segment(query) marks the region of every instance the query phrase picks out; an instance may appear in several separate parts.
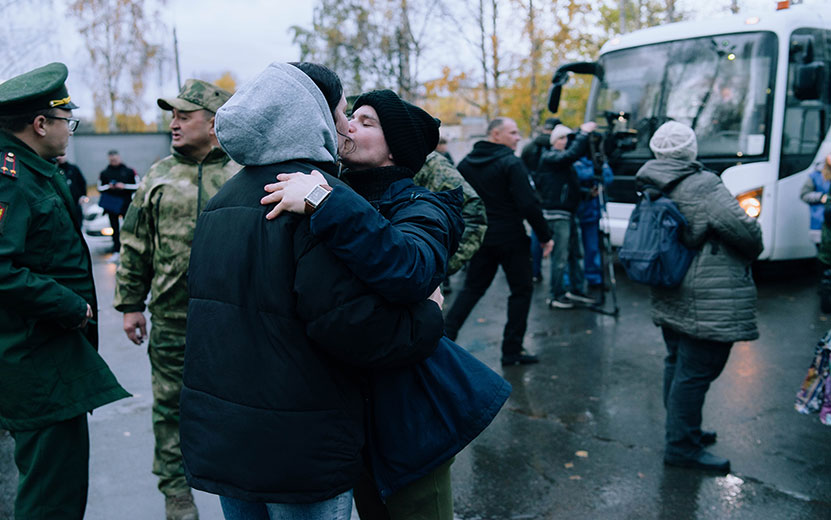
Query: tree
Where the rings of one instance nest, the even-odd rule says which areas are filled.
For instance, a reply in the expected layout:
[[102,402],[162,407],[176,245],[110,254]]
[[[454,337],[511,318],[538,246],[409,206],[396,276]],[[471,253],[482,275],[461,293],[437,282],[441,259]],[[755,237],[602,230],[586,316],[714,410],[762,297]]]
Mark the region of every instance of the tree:
[[324,63],[340,76],[348,93],[356,93],[372,88],[392,88],[406,99],[413,100],[417,97],[420,86],[418,81],[420,60],[424,48],[423,42],[433,11],[439,0],[320,0],[314,11],[312,28],[292,26],[294,43],[300,47],[300,59]]
[[4,20],[4,27],[0,34],[0,81],[4,80],[32,69],[35,63],[44,64],[55,60],[49,58],[55,54],[54,32],[42,29],[58,22],[54,13],[53,0],[0,0],[0,20]]
[[[141,108],[141,101],[145,86],[145,77],[163,58],[161,46],[153,41],[153,35],[164,30],[158,13],[148,13],[142,0],[71,0],[68,12],[80,22],[80,32],[84,39],[93,70],[91,77],[94,92],[93,96],[97,106],[102,108],[108,119],[108,129],[113,132],[119,128],[118,113],[128,116],[137,114]],[[166,0],[157,0],[162,4]]]

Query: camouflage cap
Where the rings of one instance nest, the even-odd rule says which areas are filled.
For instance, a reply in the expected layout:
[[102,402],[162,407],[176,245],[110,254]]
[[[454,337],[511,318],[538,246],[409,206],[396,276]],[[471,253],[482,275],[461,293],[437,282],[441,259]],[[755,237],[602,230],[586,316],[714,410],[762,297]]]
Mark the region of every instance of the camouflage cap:
[[0,84],[0,115],[20,115],[44,109],[55,108],[70,110],[78,108],[71,100],[65,85],[65,81],[68,75],[68,68],[62,63],[54,62],[12,78]]
[[164,110],[171,110],[176,109],[180,111],[187,112],[205,109],[215,113],[231,96],[231,93],[212,84],[201,80],[193,79],[188,79],[180,91],[177,97],[173,98],[159,98],[157,101],[158,106]]

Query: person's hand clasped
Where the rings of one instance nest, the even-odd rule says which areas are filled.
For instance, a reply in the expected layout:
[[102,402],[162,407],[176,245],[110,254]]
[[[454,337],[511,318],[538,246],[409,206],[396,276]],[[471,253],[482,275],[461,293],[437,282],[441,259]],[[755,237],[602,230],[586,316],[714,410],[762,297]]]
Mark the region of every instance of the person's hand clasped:
[[94,315],[91,307],[88,303],[86,311],[85,316],[81,322],[81,323],[76,326],[75,328],[80,329],[84,328],[88,324],[89,320],[93,318]]
[[305,214],[305,196],[317,185],[329,185],[319,170],[314,170],[310,174],[298,173],[280,173],[277,177],[278,182],[265,185],[264,190],[270,194],[261,199],[260,203],[264,205],[277,204],[265,217],[271,221],[285,211],[301,214]]
[[549,240],[549,241],[543,244],[542,245],[542,254],[543,258],[547,258],[550,254],[553,249],[554,244],[553,240]]

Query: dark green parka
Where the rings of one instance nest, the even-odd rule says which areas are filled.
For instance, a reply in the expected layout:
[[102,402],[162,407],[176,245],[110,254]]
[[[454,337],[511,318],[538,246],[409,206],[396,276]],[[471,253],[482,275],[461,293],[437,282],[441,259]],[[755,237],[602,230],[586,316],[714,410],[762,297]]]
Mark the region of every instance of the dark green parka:
[[[97,307],[90,254],[72,215],[73,202],[67,186],[56,165],[40,157],[24,143],[9,133],[0,131],[0,427],[14,431],[36,429],[83,414],[95,408],[128,396],[97,351]],[[79,329],[73,328],[84,319],[88,302],[95,314],[86,327]]]

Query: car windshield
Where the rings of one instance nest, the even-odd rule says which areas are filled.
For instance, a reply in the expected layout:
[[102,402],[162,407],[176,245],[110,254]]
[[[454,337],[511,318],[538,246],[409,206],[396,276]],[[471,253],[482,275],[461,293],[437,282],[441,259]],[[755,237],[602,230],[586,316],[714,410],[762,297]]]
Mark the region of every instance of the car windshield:
[[712,36],[650,45],[607,53],[599,59],[605,70],[605,77],[596,90],[591,110],[592,118],[605,124],[607,112],[629,114],[624,126],[637,131],[637,145],[624,152],[624,156],[634,159],[651,157],[648,140],[660,124],[671,119],[692,126],[698,138],[699,158],[732,156],[736,157],[764,155],[768,151],[776,59],[776,36],[772,33],[760,32]]

